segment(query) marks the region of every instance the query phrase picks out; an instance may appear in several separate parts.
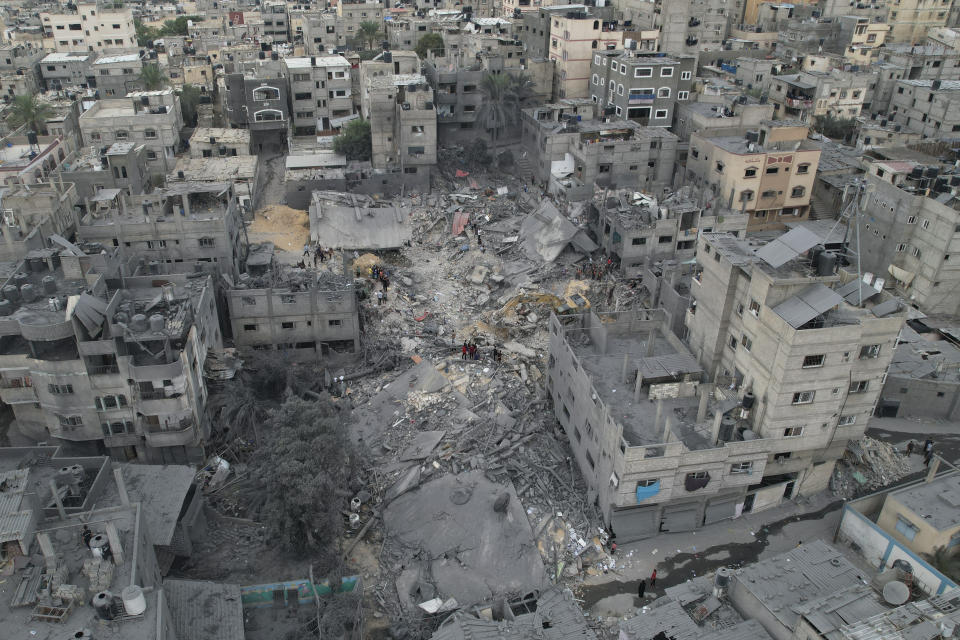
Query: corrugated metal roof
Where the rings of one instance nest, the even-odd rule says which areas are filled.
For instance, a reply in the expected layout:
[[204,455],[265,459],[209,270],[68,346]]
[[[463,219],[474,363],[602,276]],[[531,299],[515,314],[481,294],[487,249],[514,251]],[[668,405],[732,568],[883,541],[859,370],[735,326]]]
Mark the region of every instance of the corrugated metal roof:
[[28,510],[0,516],[0,543],[12,541],[19,541],[24,537],[32,515]]
[[244,637],[243,614],[240,589],[237,585],[200,581],[168,579],[163,582],[163,590],[178,638],[189,638],[193,640],[233,640]]
[[700,640],[703,631],[690,617],[677,601],[670,600],[657,607],[641,609],[637,616],[622,622],[620,626],[622,632],[631,640],[651,640],[663,631],[671,640]]

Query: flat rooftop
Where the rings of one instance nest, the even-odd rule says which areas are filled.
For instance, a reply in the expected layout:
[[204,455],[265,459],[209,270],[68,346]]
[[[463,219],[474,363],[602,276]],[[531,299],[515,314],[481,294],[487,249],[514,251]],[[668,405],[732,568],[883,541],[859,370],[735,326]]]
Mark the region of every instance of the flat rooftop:
[[960,383],[960,349],[935,331],[920,334],[908,324],[902,328],[898,344],[889,368],[889,375],[905,378],[922,379],[933,382]]
[[211,138],[216,138],[216,144],[249,144],[250,140],[250,131],[245,129],[199,127],[194,130],[190,138],[191,145],[199,143],[205,143],[209,144]]
[[384,88],[401,86],[418,85],[426,84],[425,76],[418,74],[401,74],[397,75],[389,75],[368,77],[368,81],[371,86],[377,88]]
[[924,519],[926,523],[940,531],[948,530],[960,526],[960,473],[951,473],[936,478],[931,482],[924,482],[893,491],[888,494],[894,497],[902,504]]
[[713,144],[731,153],[742,155],[751,155],[774,152],[809,150],[820,150],[820,145],[813,141],[806,138],[795,140],[779,141],[775,143],[763,145],[752,143],[743,136],[715,136],[707,138]]
[[334,67],[349,67],[350,63],[345,57],[338,55],[334,56],[295,57],[283,58],[288,68],[293,69],[319,68]]
[[[184,181],[208,181],[219,182],[237,180],[250,180],[255,178],[259,157],[250,155],[228,157],[192,158],[180,158],[177,162],[175,169],[167,177],[168,182]],[[183,178],[179,177],[182,172]]]
[[93,64],[96,65],[132,62],[136,62],[140,60],[140,55],[137,53],[132,53],[130,54],[126,54],[111,56],[105,56],[96,59]]

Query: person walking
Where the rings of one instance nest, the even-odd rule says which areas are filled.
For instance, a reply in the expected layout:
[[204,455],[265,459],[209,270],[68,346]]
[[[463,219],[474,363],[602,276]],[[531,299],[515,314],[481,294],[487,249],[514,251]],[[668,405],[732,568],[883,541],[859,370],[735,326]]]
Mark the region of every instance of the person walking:
[[462,350],[461,357],[462,361],[467,359],[468,347],[467,342],[465,341],[462,346]]
[[646,586],[646,579],[641,579],[638,585],[638,598],[643,599],[645,594]]
[[384,295],[383,292],[379,291],[376,294],[376,295],[378,302],[378,306],[382,305],[384,299]]
[[651,588],[655,587],[656,580],[657,576],[657,571],[658,570],[654,569],[651,575],[650,580],[650,586]]

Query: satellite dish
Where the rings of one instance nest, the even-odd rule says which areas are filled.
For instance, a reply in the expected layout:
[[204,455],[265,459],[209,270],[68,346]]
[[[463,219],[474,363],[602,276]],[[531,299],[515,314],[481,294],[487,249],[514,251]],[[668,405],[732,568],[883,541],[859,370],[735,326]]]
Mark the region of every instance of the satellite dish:
[[909,598],[910,591],[905,583],[897,581],[892,581],[885,585],[882,592],[885,601],[891,605],[898,606],[906,603]]

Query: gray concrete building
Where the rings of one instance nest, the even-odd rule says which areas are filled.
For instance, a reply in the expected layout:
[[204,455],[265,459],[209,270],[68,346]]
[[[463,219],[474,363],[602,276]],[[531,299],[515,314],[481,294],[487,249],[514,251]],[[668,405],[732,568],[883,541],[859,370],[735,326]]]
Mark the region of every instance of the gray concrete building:
[[642,126],[630,120],[593,120],[592,114],[595,107],[591,100],[582,99],[563,101],[522,110],[522,139],[532,176],[552,193],[561,194],[571,200],[585,200],[593,197],[595,185],[613,188],[631,188],[657,194],[673,184],[678,138],[664,128]]
[[251,136],[249,130],[241,129],[202,127],[196,127],[189,140],[189,158],[232,157],[251,155]]
[[690,100],[696,63],[695,56],[666,57],[662,55],[641,53],[627,49],[623,51],[595,52],[591,64],[590,99],[601,106],[605,113],[653,127],[668,127],[673,124],[676,106]]
[[283,76],[281,70],[263,66],[250,66],[241,71],[227,74],[224,79],[224,90],[222,97],[224,104],[224,115],[232,127],[246,128],[250,131],[252,148],[255,153],[266,151],[278,152],[286,147],[291,118],[289,104],[289,82],[287,77]]
[[338,353],[354,352],[360,346],[360,327],[358,298],[352,279],[340,278],[329,272],[310,269],[294,271],[273,262],[273,247],[252,247],[246,274],[242,275],[235,287],[225,291],[234,342],[239,348],[276,349],[284,352],[287,357],[299,360],[321,360]]
[[57,180],[47,183],[24,185],[10,185],[0,196],[0,207],[2,207],[3,223],[0,234],[0,260],[11,261],[20,261],[31,251],[43,249],[49,245],[49,237],[54,234],[69,237],[76,229],[74,206],[79,202],[78,192],[74,184]]
[[[203,461],[203,441],[209,428],[204,411],[207,393],[202,370],[209,348],[222,348],[211,279],[164,275],[164,287],[156,286],[156,275],[125,277],[119,289],[119,251],[94,244],[87,254],[76,247],[34,250],[3,285],[9,292],[0,355],[3,371],[0,395],[13,409],[20,431],[35,439],[85,443],[119,457],[167,463]],[[78,295],[68,311],[66,298]]]
[[770,102],[761,102],[755,98],[739,97],[726,98],[719,102],[689,102],[678,104],[671,130],[683,141],[689,141],[693,134],[703,132],[706,137],[725,134],[734,135],[740,131],[748,129],[759,129],[762,123],[773,119],[774,107]]
[[26,94],[39,93],[42,86],[42,79],[39,72],[39,62],[46,54],[40,49],[28,43],[0,43],[0,93],[11,97],[3,99],[9,101],[13,96]]
[[819,237],[801,226],[762,246],[719,233],[700,234],[697,251],[698,269],[693,278],[691,306],[687,315],[687,343],[705,370],[706,378],[735,393],[741,407],[733,412],[724,440],[764,442],[768,456],[765,470],[749,484],[765,494],[763,499],[805,495],[826,488],[836,459],[842,456],[848,441],[861,437],[875,408],[907,311],[905,304],[861,281],[855,274],[837,270],[838,255],[818,249]]
[[150,185],[150,174],[147,165],[145,145],[137,145],[132,142],[117,142],[105,147],[92,146],[81,148],[69,156],[61,166],[60,178],[64,181],[72,183],[76,188],[78,201],[82,202],[104,189],[120,189],[127,195],[136,195],[144,193]]
[[92,63],[94,59],[92,55],[77,53],[49,53],[39,63],[40,72],[44,87],[49,90],[59,90],[71,87],[89,87],[95,84],[96,79],[92,72]]
[[669,54],[679,54],[696,55],[700,52],[721,50],[728,31],[728,12],[732,12],[724,0],[673,0],[667,1],[662,0],[653,3],[658,11],[658,22],[660,29],[660,50]]
[[907,80],[898,81],[891,97],[889,117],[897,124],[926,138],[954,137],[960,130],[960,105],[957,100],[960,95],[960,80]]
[[80,116],[79,122],[84,144],[94,146],[107,146],[117,142],[127,142],[145,146],[147,165],[150,174],[160,179],[173,169],[175,158],[181,147],[180,131],[184,126],[179,97],[170,88],[152,91],[137,91],[126,94],[123,98],[106,99],[100,100]]
[[294,135],[302,135],[331,134],[354,114],[351,84],[351,66],[348,60],[341,56],[328,56],[285,58],[283,62],[287,70],[287,76],[290,82],[290,91],[292,103],[292,122]]
[[878,414],[885,416],[954,421],[960,418],[960,339],[951,327],[939,327],[936,319],[930,320],[923,318],[909,321],[902,329],[878,405]]
[[291,33],[291,28],[287,5],[285,2],[268,1],[261,4],[260,9],[261,17],[263,21],[262,31],[262,35],[266,42],[286,42],[290,41]]
[[121,97],[141,87],[140,75],[143,65],[139,52],[119,55],[98,57],[94,60],[92,66],[92,72],[95,82],[95,87],[102,98]]
[[84,202],[77,229],[77,237],[84,242],[96,242],[108,247],[120,247],[126,257],[135,257],[158,272],[163,264],[202,263],[222,273],[237,277],[246,258],[247,238],[234,188],[231,183],[200,183],[178,182],[144,195],[127,197],[117,189],[100,191]]

